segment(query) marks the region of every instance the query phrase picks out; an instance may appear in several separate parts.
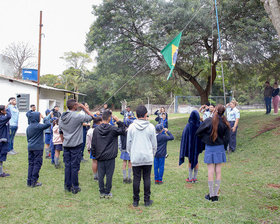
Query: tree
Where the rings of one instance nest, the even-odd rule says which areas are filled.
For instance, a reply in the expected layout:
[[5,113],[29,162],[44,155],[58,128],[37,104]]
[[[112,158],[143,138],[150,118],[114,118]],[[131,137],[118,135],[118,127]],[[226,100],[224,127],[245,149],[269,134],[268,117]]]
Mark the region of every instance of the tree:
[[35,55],[33,49],[28,45],[30,44],[22,42],[18,42],[16,43],[14,42],[7,46],[3,53],[3,55],[4,55],[10,58],[14,68],[15,76],[15,77],[20,78],[21,78],[22,74],[22,69],[25,67],[34,66],[34,63],[30,61]]
[[[156,74],[166,76],[167,68],[159,51],[179,33],[192,18],[200,6],[200,1],[175,0],[171,1],[157,0],[141,0],[121,1],[113,0],[104,2],[103,5],[93,7],[94,14],[97,18],[87,35],[86,47],[88,52],[98,50],[98,69],[102,75],[108,75],[114,73],[127,78],[149,61],[150,65],[143,72],[150,75]],[[279,43],[274,51],[271,42],[276,43],[273,39],[275,32],[271,27],[260,2],[256,0],[239,1],[230,1],[222,0],[219,6],[223,10],[220,19],[223,45],[227,48],[222,52],[218,50],[218,38],[215,21],[212,17],[213,9],[211,4],[201,10],[183,33],[179,49],[179,53],[175,70],[175,81],[177,76],[190,83],[195,87],[197,93],[201,98],[201,103],[206,103],[211,90],[217,77],[217,67],[221,60],[221,53],[224,53],[224,60],[234,63],[260,63],[267,57],[271,57],[271,52],[279,50]]]
[[93,61],[91,59],[89,54],[81,52],[75,52],[69,51],[71,52],[66,52],[64,53],[64,57],[61,57],[62,60],[63,58],[66,62],[69,68],[73,68],[76,70],[80,70],[80,74],[83,82],[85,78],[85,74],[87,73],[87,69],[86,66]]
[[280,12],[279,1],[277,0],[262,0],[260,1],[264,3],[265,12],[266,11],[274,26],[278,34],[278,37],[280,37]]
[[61,83],[59,76],[52,74],[47,74],[40,77],[40,84],[46,84],[48,86],[55,87],[59,87],[60,85],[60,81]]

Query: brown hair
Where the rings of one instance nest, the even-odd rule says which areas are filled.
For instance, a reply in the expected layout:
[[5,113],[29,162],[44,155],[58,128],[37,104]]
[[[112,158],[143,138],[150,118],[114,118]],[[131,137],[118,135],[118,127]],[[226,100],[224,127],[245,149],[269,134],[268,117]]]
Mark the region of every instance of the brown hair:
[[212,127],[211,138],[214,143],[218,136],[218,128],[219,122],[219,118],[220,116],[224,124],[226,124],[229,129],[230,127],[230,126],[225,116],[224,117],[225,108],[222,104],[218,104],[215,109],[215,112],[212,121]]

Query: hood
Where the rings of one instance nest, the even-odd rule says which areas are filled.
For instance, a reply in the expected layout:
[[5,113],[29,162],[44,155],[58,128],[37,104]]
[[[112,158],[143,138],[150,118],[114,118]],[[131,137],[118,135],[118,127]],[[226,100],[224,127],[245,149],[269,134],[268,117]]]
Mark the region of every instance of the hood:
[[98,132],[101,136],[107,136],[111,129],[111,125],[109,124],[105,124],[103,123],[99,125],[100,126],[97,126],[101,128],[97,128]]
[[136,127],[136,129],[141,131],[144,130],[149,126],[150,122],[145,120],[136,120],[133,122],[135,127]]
[[40,121],[40,113],[38,112],[30,112],[28,115],[28,117],[30,121],[30,123],[39,123]]
[[200,116],[198,112],[199,111],[193,110],[195,111],[192,111],[188,121],[190,124],[196,125],[200,125]]
[[60,119],[66,126],[68,124],[71,119],[71,113],[72,112],[68,111],[66,112],[65,112],[61,115]]

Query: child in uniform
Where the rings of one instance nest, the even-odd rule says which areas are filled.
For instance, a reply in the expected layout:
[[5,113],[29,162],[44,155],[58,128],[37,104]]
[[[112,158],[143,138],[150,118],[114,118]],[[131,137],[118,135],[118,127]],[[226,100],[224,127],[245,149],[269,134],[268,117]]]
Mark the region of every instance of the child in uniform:
[[154,162],[154,170],[155,180],[155,184],[163,184],[162,178],[163,179],[164,170],[165,160],[167,152],[167,142],[171,140],[174,140],[174,138],[170,131],[162,126],[161,124],[157,124],[156,127],[157,137],[156,135],[157,141],[157,151],[155,155]]
[[189,166],[189,177],[185,180],[190,183],[194,183],[197,181],[198,167],[198,159],[199,155],[203,150],[203,144],[201,141],[195,134],[197,130],[200,126],[201,125],[199,112],[195,110],[193,111],[192,111],[187,124],[183,131],[181,141],[180,152],[179,165],[183,164],[186,156],[187,158],[188,156]]
[[[121,151],[121,155],[120,157],[123,161],[122,169],[123,173],[123,183],[132,183],[131,177],[132,165],[130,159],[130,157],[127,151],[126,150],[127,132],[127,129],[132,122],[133,124],[133,120],[132,120],[128,118],[124,119],[125,129],[126,127],[126,133],[125,135],[121,135],[119,140],[119,147]],[[126,168],[128,165],[128,175],[126,175]]]
[[53,144],[55,151],[54,164],[57,169],[60,167],[59,156],[60,158],[60,152],[63,151],[62,142],[63,142],[61,136],[59,132],[59,124],[58,126],[59,119],[55,119],[53,122],[53,129],[52,127],[53,135]]
[[4,105],[0,105],[0,177],[6,177],[11,175],[3,172],[3,162],[6,161],[9,145],[9,121],[11,118],[11,113],[9,109],[5,109],[5,107]]
[[94,120],[94,122],[92,128],[89,129],[87,133],[86,142],[87,149],[90,155],[90,159],[92,159],[92,169],[95,181],[98,181],[98,174],[97,161],[95,157],[93,157],[91,150],[92,138],[93,132],[95,128],[101,124],[102,120],[102,118],[100,117],[96,117]]
[[27,129],[26,132],[28,144],[28,171],[27,186],[33,187],[37,187],[42,185],[43,184],[38,182],[39,176],[39,172],[41,168],[42,165],[44,145],[44,130],[50,127],[51,123],[49,122],[48,122],[44,124],[40,124],[40,122],[41,116],[39,112],[33,112],[29,114],[30,124]]
[[[94,129],[92,140],[92,154],[98,162],[98,178],[99,184],[100,198],[111,198],[112,196],[111,190],[112,186],[112,180],[114,172],[115,166],[115,159],[118,153],[118,135],[125,135],[125,129],[123,124],[116,116],[112,116],[112,112],[109,110],[105,110],[102,114],[102,122],[99,126]],[[113,126],[109,124],[111,120],[111,116],[118,123],[118,127]],[[104,178],[106,175],[106,186],[104,186]]]

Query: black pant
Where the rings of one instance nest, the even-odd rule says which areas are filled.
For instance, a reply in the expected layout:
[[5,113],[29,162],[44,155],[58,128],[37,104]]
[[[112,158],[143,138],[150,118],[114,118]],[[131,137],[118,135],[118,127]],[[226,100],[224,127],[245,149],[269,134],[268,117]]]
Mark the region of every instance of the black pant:
[[[97,166],[98,164],[98,174],[99,188],[100,194],[109,194],[111,190],[112,186],[112,180],[114,172],[115,166],[115,159],[111,159],[111,160],[102,161],[98,161]],[[106,174],[106,187],[104,187],[104,178]]]
[[133,200],[135,201],[139,201],[140,186],[141,178],[141,172],[143,172],[144,190],[144,201],[147,202],[151,199],[150,198],[151,190],[150,192],[151,181],[150,177],[151,173],[152,165],[147,165],[143,166],[133,166]]
[[82,144],[75,147],[64,147],[64,152],[63,154],[65,166],[65,187],[69,189],[72,187],[75,189],[79,187],[78,176],[78,172],[80,168],[81,154]]
[[43,150],[29,150],[28,153],[28,172],[27,185],[31,185],[36,183],[39,178],[39,172],[41,168],[43,159]]

